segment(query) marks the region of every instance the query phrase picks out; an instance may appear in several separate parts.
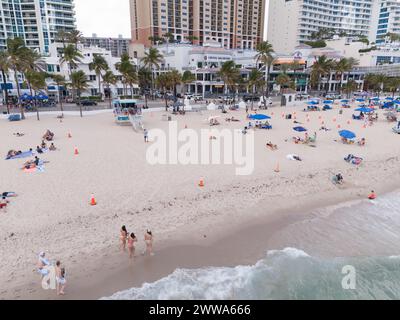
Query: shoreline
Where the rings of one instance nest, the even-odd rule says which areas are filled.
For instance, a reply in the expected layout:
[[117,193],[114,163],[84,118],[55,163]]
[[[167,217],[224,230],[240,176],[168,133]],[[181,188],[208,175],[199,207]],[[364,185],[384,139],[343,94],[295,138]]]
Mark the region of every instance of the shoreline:
[[[56,135],[55,143],[60,151],[44,155],[49,162],[44,174],[25,175],[18,170],[19,162],[1,161],[0,167],[7,183],[4,188],[17,191],[19,195],[1,219],[0,231],[5,237],[1,239],[0,248],[4,254],[4,263],[0,271],[0,299],[58,299],[53,293],[42,291],[39,278],[34,269],[37,253],[44,250],[50,259],[60,259],[67,269],[68,285],[66,299],[95,299],[166,276],[177,267],[233,266],[239,264],[254,264],[269,249],[282,249],[289,246],[296,247],[295,238],[279,242],[280,231],[318,216],[318,209],[344,202],[365,199],[372,188],[380,195],[398,189],[400,156],[397,137],[391,132],[388,124],[382,121],[367,129],[362,128],[357,121],[351,125],[359,136],[367,137],[368,145],[363,148],[336,143],[337,132],[320,132],[319,114],[343,124],[350,115],[351,110],[345,110],[342,116],[333,111],[314,113],[307,126],[310,131],[319,131],[317,148],[291,143],[292,122],[278,116],[274,120],[274,131],[255,131],[255,167],[253,175],[244,177],[235,176],[233,166],[148,166],[144,156],[146,149],[142,135],[133,133],[129,128],[115,126],[111,114],[101,114],[87,118],[66,117],[61,124],[55,117],[45,116],[38,122],[32,118],[20,123],[7,123],[0,127],[0,132],[5,140],[0,152],[5,154],[12,146],[23,150],[38,143],[43,132],[49,127]],[[142,235],[148,227],[154,232],[156,256],[150,259],[139,258],[131,266],[127,255],[118,253],[118,231],[121,225],[127,225],[129,231],[135,231],[139,240],[137,251],[141,252],[143,246]],[[190,114],[178,118],[181,129],[185,126],[199,130],[206,126],[203,121],[206,115]],[[146,117],[146,127],[166,129],[168,122],[163,122],[159,112]],[[360,167],[350,165],[342,160],[350,151],[366,159]],[[339,171],[345,177],[345,184],[339,187],[332,184],[331,176]],[[273,152],[264,147],[267,140],[279,144],[279,151]],[[288,161],[285,155],[294,153],[300,154],[304,162]],[[88,205],[90,193],[95,193],[98,203],[95,208]],[[241,123],[222,123],[221,128],[240,128]],[[199,177],[205,177],[206,188],[199,188],[197,184]],[[24,138],[15,138],[12,133],[18,131],[28,133]],[[80,148],[79,156],[73,156],[74,145]],[[242,110],[231,113],[238,117],[246,115]],[[274,173],[277,162],[281,164],[281,173]],[[305,122],[310,119],[302,119],[306,114],[301,113],[297,120]],[[286,108],[284,112],[294,112],[296,108]],[[345,254],[349,251],[338,251],[330,254]],[[351,255],[366,254],[352,250]],[[67,132],[72,132],[72,138],[67,137]]]
[[[280,231],[287,227],[314,217],[318,209],[360,201],[366,201],[365,197],[354,196],[363,190],[353,189],[351,195],[339,195],[335,197],[325,195],[310,202],[305,199],[297,199],[302,205],[287,206],[266,215],[261,215],[256,222],[251,219],[243,219],[240,224],[235,224],[228,227],[219,225],[216,229],[207,234],[207,238],[190,236],[191,231],[182,234],[178,237],[163,244],[155,243],[156,255],[152,257],[144,257],[140,255],[140,250],[136,249],[136,257],[134,262],[129,261],[126,253],[117,252],[117,249],[105,249],[98,252],[99,258],[89,261],[89,265],[95,265],[99,267],[90,267],[80,264],[70,268],[72,276],[68,278],[67,296],[57,297],[54,292],[45,291],[40,288],[38,278],[28,286],[18,286],[13,289],[16,295],[1,297],[0,299],[59,300],[90,300],[108,297],[117,292],[141,286],[145,283],[151,283],[169,275],[177,269],[195,269],[213,267],[234,267],[240,265],[252,265],[264,257],[268,250],[280,250],[292,245],[282,243],[278,247],[271,243],[271,239],[278,235]],[[377,186],[381,196],[400,189],[396,183],[388,184],[382,181]],[[340,256],[327,254],[321,257],[338,257]],[[260,202],[267,203],[271,200],[267,198]],[[358,256],[365,256],[361,251]],[[182,239],[188,239],[187,243]],[[313,252],[306,252],[313,255]]]

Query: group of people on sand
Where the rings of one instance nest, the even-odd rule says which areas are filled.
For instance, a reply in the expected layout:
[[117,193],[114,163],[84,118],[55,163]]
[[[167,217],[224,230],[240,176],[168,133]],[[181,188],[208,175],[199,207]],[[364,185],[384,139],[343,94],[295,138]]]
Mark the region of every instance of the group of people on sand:
[[[66,271],[59,260],[55,262],[57,263],[53,266],[52,265],[45,255],[45,252],[41,251],[39,254],[37,266],[37,270],[40,275],[42,276],[42,281],[44,277],[51,275],[50,267],[54,267],[55,270],[55,275],[54,273],[56,285],[56,291],[57,295],[65,295],[65,288],[67,283],[66,278]],[[50,282],[53,279],[49,279]]]
[[[136,251],[135,244],[139,241],[134,233],[128,233],[126,226],[122,226],[120,232],[120,245],[121,251],[125,252],[127,247],[129,254],[129,258],[132,259],[135,257],[135,249]],[[153,248],[153,235],[151,231],[147,230],[144,236],[144,240],[146,245],[146,249],[142,252],[142,255],[147,255],[152,256],[154,255]]]
[[18,195],[14,192],[2,192],[0,195],[0,211],[6,211],[8,204],[10,203],[9,198],[14,197],[15,197]]

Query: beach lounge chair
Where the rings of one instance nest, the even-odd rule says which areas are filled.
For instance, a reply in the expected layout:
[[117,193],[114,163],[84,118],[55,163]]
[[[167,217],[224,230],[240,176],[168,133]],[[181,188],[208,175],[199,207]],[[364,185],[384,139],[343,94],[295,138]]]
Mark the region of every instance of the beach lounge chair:
[[361,116],[357,116],[353,114],[352,116],[353,120],[362,120],[362,117]]
[[8,119],[10,122],[20,121],[21,120],[21,116],[18,114],[13,114],[9,116]]

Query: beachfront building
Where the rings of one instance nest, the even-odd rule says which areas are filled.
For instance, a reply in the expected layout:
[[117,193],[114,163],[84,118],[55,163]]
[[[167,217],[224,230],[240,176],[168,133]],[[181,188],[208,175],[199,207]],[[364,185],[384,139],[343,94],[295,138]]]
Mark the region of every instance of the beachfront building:
[[290,54],[294,50],[296,46],[310,40],[317,40],[312,36],[322,29],[331,30],[338,35],[354,35],[363,36],[369,38],[373,41],[376,34],[375,23],[372,22],[378,19],[378,0],[269,0],[268,32],[267,39],[273,46],[276,52]]
[[75,29],[75,16],[73,0],[0,0],[0,50],[6,49],[6,40],[9,38],[19,37],[24,39],[27,47],[38,50],[43,54],[49,54],[51,44],[54,40],[58,31],[62,30],[67,31],[71,31]]
[[[176,69],[181,73],[188,71],[192,72],[195,76],[196,80],[187,86],[189,93],[201,95],[205,98],[214,98],[224,94],[224,83],[218,75],[221,65],[227,61],[233,60],[240,71],[241,76],[244,80],[248,79],[251,70],[256,68],[266,73],[266,69],[256,59],[257,52],[254,50],[246,50],[242,49],[230,50],[224,48],[218,43],[214,42],[199,46],[187,44],[160,45],[156,47],[164,57],[159,69],[154,71],[156,75]],[[290,54],[277,54],[270,70],[270,90],[276,93],[280,92],[280,87],[275,84],[277,76],[285,71],[291,78],[295,84],[296,92],[307,92],[309,87],[309,78],[310,68],[318,57],[324,55],[331,59],[338,60],[344,56],[341,53],[331,48],[314,49],[306,45],[300,45]],[[345,75],[342,75],[342,80],[333,72],[328,79],[323,80],[329,82],[329,91],[334,91],[338,90],[340,83],[345,84],[350,80],[355,80],[361,87],[363,83],[364,73],[357,71],[353,71]],[[295,70],[291,69],[292,62],[297,62],[297,66]],[[242,93],[248,89],[242,88]]]
[[124,38],[120,34],[117,38],[103,37],[99,37],[95,34],[93,34],[92,37],[84,37],[83,40],[85,47],[99,47],[111,51],[112,57],[120,57],[124,54],[129,52],[130,39]]
[[375,37],[374,41],[378,44],[386,42],[387,34],[392,33],[396,34],[400,33],[400,1],[396,0],[381,0],[378,11],[374,20],[374,23],[376,31]]
[[[116,69],[115,64],[121,60],[117,57],[113,57],[111,51],[97,47],[87,47],[82,44],[78,44],[78,48],[84,57],[75,69],[73,71],[83,70],[87,76],[88,84],[88,89],[84,92],[82,92],[82,97],[94,97],[99,95],[99,79],[95,72],[90,70],[89,65],[92,62],[95,55],[101,55],[106,60],[110,70],[117,76],[118,82],[110,87],[110,93],[100,79],[100,88],[102,95],[108,97],[111,93],[111,97],[124,96],[124,87],[120,73]],[[49,48],[49,54],[43,58],[46,64],[47,71],[50,75],[57,74],[64,76],[68,83],[70,73],[69,66],[65,63],[60,63],[61,54],[63,46],[61,43],[52,43]],[[58,88],[56,84],[49,78],[47,81],[47,92],[49,96],[55,100],[58,100],[60,91],[64,97],[68,95],[70,89],[64,88]],[[16,85],[14,81],[14,76],[11,70],[6,76],[7,87],[10,95],[16,97],[17,93]],[[30,90],[26,86],[26,82],[22,75],[18,75],[19,85],[22,93],[30,94]],[[130,95],[134,95],[138,93],[139,89],[136,84],[132,89],[128,87],[127,94]],[[137,64],[137,59],[132,59],[133,64]],[[0,82],[3,83],[3,79],[0,74]]]
[[235,49],[252,49],[263,40],[265,9],[266,0],[154,0],[150,1],[130,0],[132,43],[139,43],[149,47],[158,39],[162,41],[177,42],[188,42],[201,45],[209,41],[215,41],[221,44],[224,48]]

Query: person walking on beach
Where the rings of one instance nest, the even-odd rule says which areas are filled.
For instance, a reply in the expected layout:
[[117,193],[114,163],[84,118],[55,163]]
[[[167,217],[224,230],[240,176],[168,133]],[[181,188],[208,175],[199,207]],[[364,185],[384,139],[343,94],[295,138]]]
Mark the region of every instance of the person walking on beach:
[[122,226],[120,233],[120,243],[121,249],[124,253],[126,250],[126,245],[128,234],[126,227],[127,226]]
[[131,233],[129,237],[128,238],[128,242],[129,258],[132,259],[134,258],[135,252],[135,242],[137,242],[137,239],[134,233]]
[[56,285],[57,295],[65,295],[64,291],[66,286],[65,272],[65,268],[61,267],[61,262],[57,260],[56,265],[55,271],[56,277]]
[[5,212],[7,207],[7,206],[9,202],[6,197],[6,196],[3,195],[1,200],[0,201],[0,210],[4,209]]
[[148,137],[148,130],[146,129],[144,129],[144,139],[145,143],[148,143],[149,142]]
[[153,249],[153,235],[151,231],[149,230],[147,230],[144,236],[144,238],[146,245],[146,249],[143,253],[143,255],[147,255],[154,256]]

